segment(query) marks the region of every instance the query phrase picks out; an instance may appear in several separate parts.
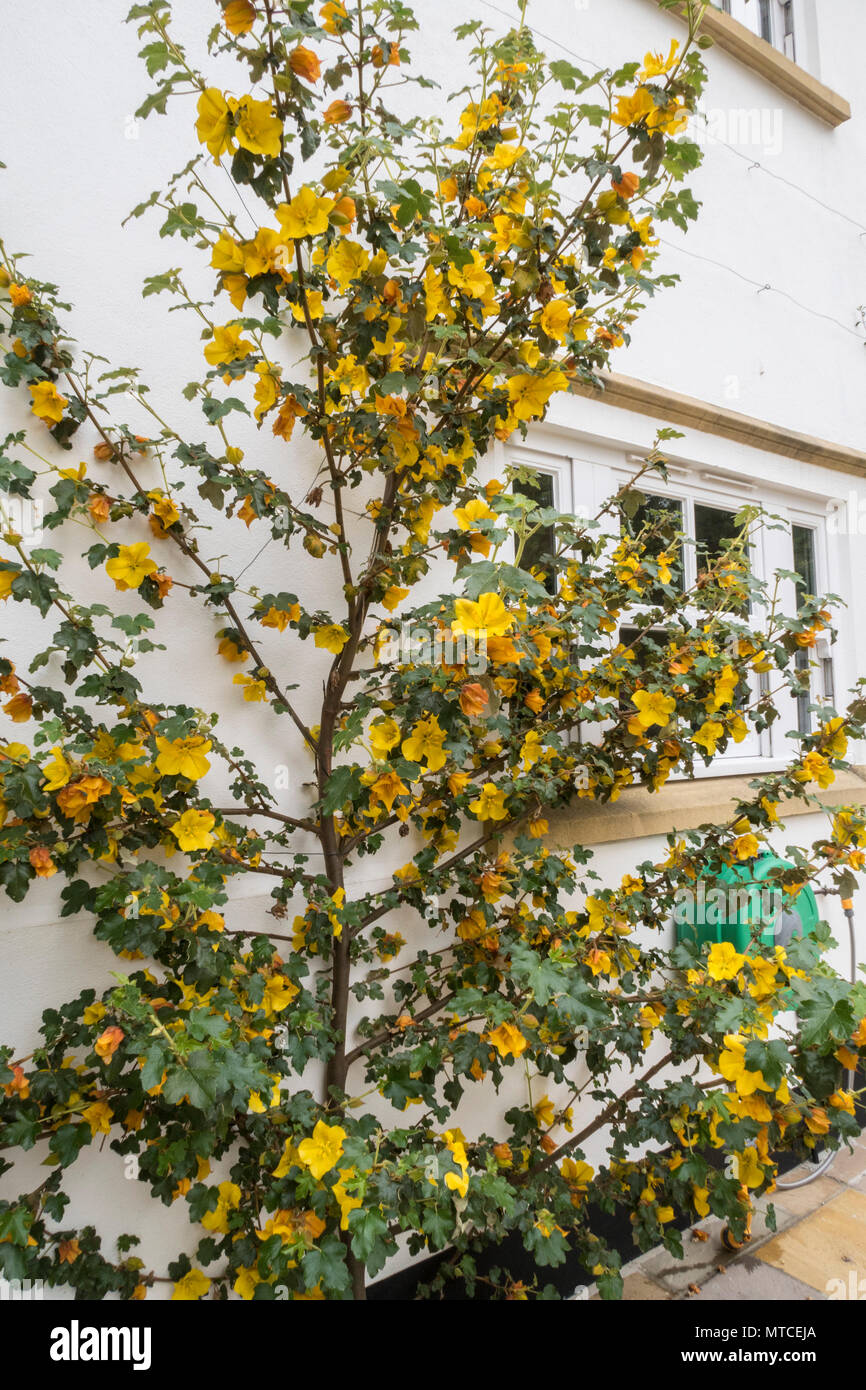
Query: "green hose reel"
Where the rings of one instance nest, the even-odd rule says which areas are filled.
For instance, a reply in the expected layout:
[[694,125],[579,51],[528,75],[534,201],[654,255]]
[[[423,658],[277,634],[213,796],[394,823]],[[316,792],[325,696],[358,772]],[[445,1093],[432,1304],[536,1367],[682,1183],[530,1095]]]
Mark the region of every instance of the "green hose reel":
[[699,944],[729,941],[743,955],[754,949],[772,949],[776,944],[786,947],[793,937],[814,935],[820,916],[815,894],[807,885],[791,896],[769,877],[774,870],[796,867],[770,851],[745,864],[726,867],[716,873],[702,876],[686,899],[676,902],[675,923],[678,942],[689,941]]

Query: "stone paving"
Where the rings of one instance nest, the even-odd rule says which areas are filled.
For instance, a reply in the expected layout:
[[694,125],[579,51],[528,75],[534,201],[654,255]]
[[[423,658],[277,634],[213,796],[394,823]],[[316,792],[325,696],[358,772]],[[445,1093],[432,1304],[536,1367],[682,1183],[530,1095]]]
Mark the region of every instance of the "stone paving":
[[[679,1261],[660,1248],[642,1255],[623,1268],[625,1301],[675,1300],[708,1301],[824,1301],[829,1297],[866,1300],[866,1132],[854,1143],[853,1150],[839,1153],[827,1174],[806,1186],[788,1191],[779,1188],[771,1198],[756,1199],[751,1241],[738,1252],[727,1251],[722,1242],[723,1222],[715,1217],[703,1220],[683,1233],[684,1260]],[[764,1215],[771,1200],[776,1214],[776,1232],[769,1231]],[[808,1175],[809,1164],[783,1176],[786,1183]]]

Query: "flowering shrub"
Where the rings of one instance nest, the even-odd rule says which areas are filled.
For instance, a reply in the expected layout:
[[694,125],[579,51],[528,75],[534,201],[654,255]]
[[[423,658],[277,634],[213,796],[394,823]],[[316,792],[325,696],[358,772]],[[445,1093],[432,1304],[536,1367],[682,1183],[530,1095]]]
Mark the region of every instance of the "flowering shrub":
[[[667,856],[603,885],[584,846],[552,847],[549,816],[576,800],[612,801],[629,785],[655,790],[777,719],[776,691],[803,691],[802,658],[833,618],[818,596],[788,616],[749,571],[749,543],[765,520],[755,508],[690,590],[677,581],[678,538],[651,523],[632,528],[641,478],[664,472],[664,432],[637,477],[587,520],[540,505],[516,470],[490,477],[490,449],[544,418],[555,395],[598,379],[648,297],[671,282],[658,268],[658,223],[688,224],[698,210],[683,181],[700,157],[685,128],[703,84],[697,2],[684,44],[598,74],[543,57],[523,24],[498,40],[471,20],[461,27],[475,79],[457,119],[412,114],[411,13],[400,0],[228,2],[208,38],[211,52],[238,65],[234,93],[208,83],[173,37],[168,2],[132,8],[153,88],[139,115],[195,105],[192,160],[135,212],[203,252],[217,279],[212,300],[198,299],[175,268],[145,283],[203,321],[203,358],[183,394],[204,416],[194,439],[158,414],[137,374],[73,346],[58,293],[3,248],[3,382],[28,395],[34,428],[7,437],[0,458],[5,499],[45,499],[44,531],[63,535],[65,551],[28,543],[4,516],[0,600],[35,609],[51,640],[24,670],[4,646],[0,674],[8,732],[0,742],[0,885],[19,903],[35,880],[63,876],[63,914],[88,913],[96,936],[124,963],[116,984],[47,1012],[31,1058],[0,1050],[2,1170],[31,1148],[49,1164],[40,1184],[0,1203],[0,1269],[95,1296],[138,1298],[168,1279],[175,1298],[357,1298],[397,1251],[449,1251],[432,1284],[460,1278],[473,1295],[479,1253],[515,1232],[540,1268],[577,1253],[607,1298],[619,1293],[618,1257],[593,1230],[597,1210],[628,1212],[637,1244],[681,1250],[674,1215],[718,1213],[742,1232],[749,1192],[771,1191],[778,1152],[839,1144],[858,1128],[842,1075],[866,1050],[866,998],[821,963],[829,931],[773,949],[668,944],[673,904],[703,870],[751,862],[768,839],[786,798],[817,800],[863,729],[866,702],[817,711],[814,733],[794,736],[789,766],[758,779],[728,823],[670,836]],[[276,787],[212,711],[155,700],[145,684],[165,608],[214,620],[214,662],[239,710],[249,702],[312,769],[313,791],[287,814]],[[158,1202],[185,1206],[197,1230],[167,1271],[146,1268],[129,1233],[108,1250],[94,1227],[70,1225],[64,1174],[101,1141],[123,1157]],[[246,588],[200,521],[210,514],[307,558],[305,593]],[[862,813],[843,806],[815,846],[795,849],[776,886],[791,895],[821,872],[848,892],[866,842]],[[247,875],[271,889],[273,934],[253,927],[232,886]],[[258,225],[251,236],[221,206],[213,166],[226,169]],[[281,451],[267,473],[237,442],[253,422]],[[387,850],[401,866],[374,892],[357,867]],[[515,1299],[545,1290],[494,1270],[485,1291]],[[388,636],[414,624],[433,636],[419,657]],[[82,537],[91,579],[83,586],[73,539]],[[83,438],[93,459],[59,466]]]

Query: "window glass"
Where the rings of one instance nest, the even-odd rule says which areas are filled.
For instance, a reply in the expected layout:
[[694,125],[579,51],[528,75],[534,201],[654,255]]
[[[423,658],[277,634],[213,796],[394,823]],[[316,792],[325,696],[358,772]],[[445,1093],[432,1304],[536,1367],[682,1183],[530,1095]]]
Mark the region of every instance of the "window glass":
[[[658,495],[646,495],[644,500],[630,516],[622,512],[622,528],[624,533],[634,538],[644,538],[646,555],[654,560],[664,553],[669,559],[672,585],[682,592],[684,585],[683,548],[681,538],[683,530],[683,506],[681,501]],[[656,587],[646,589],[644,596],[646,602],[653,603],[661,601],[662,595]]]
[[[556,590],[556,579],[549,561],[556,551],[556,532],[554,526],[545,526],[537,529],[529,538],[524,546],[520,562],[521,569],[528,571],[545,571],[544,584],[549,593],[554,594]],[[541,508],[554,507],[554,480],[551,474],[539,471],[534,473],[532,478],[524,481],[514,480],[513,491],[532,500]]]

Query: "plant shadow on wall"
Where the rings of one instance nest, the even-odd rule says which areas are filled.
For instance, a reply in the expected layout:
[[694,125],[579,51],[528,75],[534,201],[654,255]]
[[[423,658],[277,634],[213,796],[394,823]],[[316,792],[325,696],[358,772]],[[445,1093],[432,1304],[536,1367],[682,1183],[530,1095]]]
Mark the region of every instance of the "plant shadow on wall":
[[[578,797],[607,801],[631,784],[655,789],[777,718],[776,692],[804,688],[799,657],[832,622],[829,606],[808,595],[790,616],[748,571],[749,540],[767,520],[752,508],[688,592],[676,578],[677,538],[621,522],[642,506],[639,479],[666,471],[660,450],[594,518],[573,518],[478,470],[492,443],[523,434],[575,380],[595,381],[649,296],[673,281],[657,267],[656,223],[687,224],[697,207],[682,182],[700,155],[683,130],[703,84],[697,3],[684,44],[590,75],[540,54],[524,24],[498,39],[473,22],[459,30],[473,74],[472,92],[441,120],[412,115],[411,12],[398,2],[290,6],[231,0],[207,39],[212,53],[237,62],[236,96],[212,86],[174,40],[168,3],[132,8],[154,88],[139,114],[194,106],[198,155],[136,211],[202,252],[217,276],[213,303],[196,300],[176,269],[145,284],[203,320],[204,364],[183,395],[202,406],[201,433],[190,439],[157,413],[136,373],[74,348],[61,325],[67,306],[4,247],[2,379],[30,402],[34,425],[5,439],[0,470],[6,500],[44,499],[43,537],[24,537],[4,518],[0,598],[35,609],[51,638],[29,666],[0,658],[4,708],[0,882],[18,903],[36,880],[62,875],[64,914],[86,913],[117,961],[116,985],[49,1009],[32,1056],[0,1052],[0,1158],[7,1197],[0,1205],[0,1270],[95,1298],[171,1287],[173,1298],[358,1298],[398,1251],[445,1252],[433,1292],[453,1280],[472,1292],[478,1254],[518,1238],[538,1273],[523,1281],[485,1266],[484,1297],[551,1296],[543,1271],[576,1257],[607,1298],[620,1293],[619,1255],[600,1234],[610,1213],[628,1216],[637,1244],[680,1250],[677,1223],[714,1211],[742,1233],[751,1193],[771,1187],[778,1153],[840,1144],[858,1128],[841,1071],[866,1048],[866,998],[822,964],[828,930],[778,949],[666,944],[673,904],[701,871],[753,860],[790,796],[819,803],[866,715],[859,692],[843,714],[823,707],[784,769],[758,780],[729,823],[670,838],[668,855],[604,886],[580,844],[564,854],[546,846],[547,812]],[[215,623],[214,662],[230,693],[314,767],[312,794],[286,810],[223,716],[150,698],[134,667],[157,648],[163,611],[181,603]],[[109,1245],[76,1218],[63,1189],[67,1171],[107,1144],[158,1202],[183,1210],[176,1260],[157,1270],[138,1257],[134,1232]],[[210,509],[337,578],[309,596],[245,588],[198,521]],[[860,812],[843,807],[816,845],[790,849],[789,890],[826,871],[847,892],[866,837]],[[247,877],[271,890],[274,934],[254,930],[231,889]],[[259,228],[247,238],[210,187],[217,163],[229,172]],[[282,452],[266,474],[237,443],[256,424]],[[653,641],[621,640],[620,617],[640,601]],[[398,867],[375,892],[357,866],[388,851]],[[80,429],[94,461],[63,465]],[[392,641],[395,629],[429,634],[420,651]],[[21,1192],[15,1170],[37,1160],[40,1181]],[[756,670],[767,678],[755,700],[736,696]],[[303,447],[315,453],[316,476],[301,483]],[[129,400],[151,435],[123,419]],[[90,571],[69,561],[79,537]],[[315,723],[300,713],[323,691]]]

